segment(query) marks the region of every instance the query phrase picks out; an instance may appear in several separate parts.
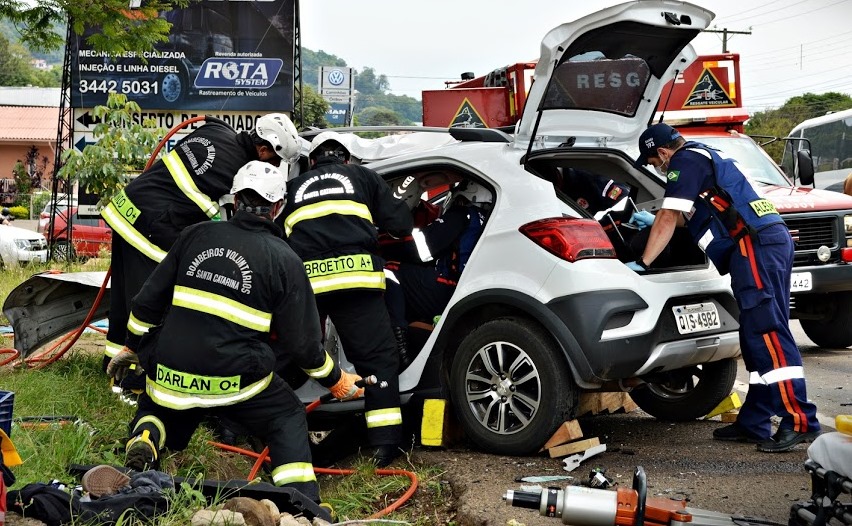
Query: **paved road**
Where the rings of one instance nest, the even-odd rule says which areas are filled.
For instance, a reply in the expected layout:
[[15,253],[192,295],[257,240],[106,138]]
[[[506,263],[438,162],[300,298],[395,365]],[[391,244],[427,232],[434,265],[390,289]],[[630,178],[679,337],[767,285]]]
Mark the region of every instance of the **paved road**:
[[[771,454],[757,452],[753,445],[714,441],[711,437],[712,430],[722,425],[718,418],[677,424],[661,422],[640,411],[627,414],[602,415],[580,418],[585,437],[599,437],[608,450],[571,473],[580,480],[587,480],[590,467],[603,467],[620,486],[630,487],[634,466],[641,465],[645,469],[649,484],[648,497],[686,499],[688,507],[763,518],[786,525],[791,504],[810,498],[810,481],[802,466],[807,457],[806,446],[802,445],[787,453]],[[539,516],[536,512],[507,506],[501,498],[506,489],[520,489],[515,477],[537,475],[566,475],[560,460],[541,457],[506,457],[482,454],[471,449],[459,448],[445,451],[417,451],[416,457],[443,466],[458,498],[458,522],[463,525],[505,526],[511,518],[530,526],[556,526],[560,521]],[[824,427],[830,431],[836,414],[852,414],[852,349],[819,349],[805,336],[796,321],[792,325],[801,350],[808,379],[809,397],[817,403]],[[741,366],[737,388],[745,389],[747,376]]]

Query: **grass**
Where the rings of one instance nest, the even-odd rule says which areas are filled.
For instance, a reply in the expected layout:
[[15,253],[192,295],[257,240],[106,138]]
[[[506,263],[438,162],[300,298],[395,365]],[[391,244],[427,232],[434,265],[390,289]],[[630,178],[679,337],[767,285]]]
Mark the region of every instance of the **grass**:
[[[134,414],[134,408],[119,402],[109,388],[101,366],[102,334],[84,334],[71,350],[60,360],[42,369],[0,368],[0,390],[14,392],[14,424],[12,437],[24,463],[13,470],[18,480],[12,489],[18,489],[29,482],[46,482],[57,479],[71,486],[78,484],[67,471],[69,464],[123,464],[127,426]],[[384,508],[408,489],[409,480],[402,476],[384,477],[373,474],[370,464],[356,459],[354,468],[358,472],[350,476],[318,475],[323,500],[331,503],[340,521],[362,519]],[[246,478],[253,464],[253,459],[224,452],[207,443],[214,438],[206,428],[200,427],[185,451],[163,454],[161,470],[180,477],[228,480]],[[423,526],[441,523],[439,510],[446,510],[451,497],[446,485],[441,482],[442,471],[432,466],[420,465],[410,459],[408,469],[418,474],[420,486],[413,499],[385,518]],[[12,289],[32,275],[53,268],[60,268],[66,272],[84,270],[106,270],[109,260],[93,260],[86,264],[50,265],[0,271],[0,293],[4,299]],[[204,498],[187,484],[173,496],[172,510],[166,516],[158,517],[156,523],[168,526],[187,524],[193,512],[204,506]],[[68,416],[69,422],[40,424],[24,423],[21,418]],[[122,524],[135,524],[132,519]]]

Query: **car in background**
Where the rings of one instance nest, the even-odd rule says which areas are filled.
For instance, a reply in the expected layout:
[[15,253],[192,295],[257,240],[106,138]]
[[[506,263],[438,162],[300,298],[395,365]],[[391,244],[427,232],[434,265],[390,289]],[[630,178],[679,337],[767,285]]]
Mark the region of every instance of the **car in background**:
[[39,263],[47,261],[47,243],[44,235],[30,230],[9,225],[0,225],[0,265],[4,268],[14,268],[27,265],[31,262]]
[[54,258],[58,260],[68,260],[97,257],[102,250],[109,250],[111,246],[112,231],[108,224],[100,217],[96,218],[79,217],[77,207],[72,207],[70,219],[71,227],[69,233],[68,222],[68,210],[64,209],[57,213],[54,219],[53,229],[54,235],[50,235],[49,218],[45,230],[45,237],[53,242]]
[[[59,205],[55,205],[55,203],[52,199],[45,204],[44,209],[40,212],[37,232],[42,233],[46,235],[47,230],[54,207],[58,210],[65,210],[69,204],[68,196],[64,194],[59,194],[56,201]],[[70,203],[72,207],[76,207],[78,203],[77,197],[75,196],[71,199]]]

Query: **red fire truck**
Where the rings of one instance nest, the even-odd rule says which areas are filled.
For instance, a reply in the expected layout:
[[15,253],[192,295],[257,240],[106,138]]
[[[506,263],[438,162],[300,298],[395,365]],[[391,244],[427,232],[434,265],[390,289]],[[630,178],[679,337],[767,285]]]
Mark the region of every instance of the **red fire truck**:
[[[852,312],[852,196],[796,185],[753,139],[744,134],[744,125],[749,117],[743,105],[739,84],[739,54],[701,55],[663,90],[656,121],[660,118],[679,129],[686,139],[701,142],[718,149],[734,159],[759,193],[771,200],[782,215],[795,241],[796,251],[792,278],[791,317],[799,319],[805,332],[817,345],[830,348],[852,347],[852,326],[849,317]],[[485,76],[447,83],[448,89],[423,91],[423,117],[425,126],[449,127],[453,126],[503,128],[510,133],[523,111],[523,106],[531,84],[535,62],[514,64],[494,71]]]

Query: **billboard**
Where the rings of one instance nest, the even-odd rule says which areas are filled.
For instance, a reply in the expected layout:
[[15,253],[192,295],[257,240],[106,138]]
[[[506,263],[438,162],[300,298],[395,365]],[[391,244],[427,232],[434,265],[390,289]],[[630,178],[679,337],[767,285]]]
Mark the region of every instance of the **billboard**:
[[160,13],[172,26],[167,42],[157,44],[154,51],[139,56],[131,52],[116,57],[96,52],[85,42],[85,35],[72,34],[69,44],[72,54],[71,105],[75,108],[91,108],[105,103],[109,92],[123,93],[145,108],[211,111],[293,111],[294,0],[199,0],[184,8]]
[[327,66],[321,66],[319,72],[319,84],[321,96],[329,103],[330,107],[325,116],[327,122],[332,125],[344,125],[351,124],[352,107],[353,103],[355,69],[349,67]]

